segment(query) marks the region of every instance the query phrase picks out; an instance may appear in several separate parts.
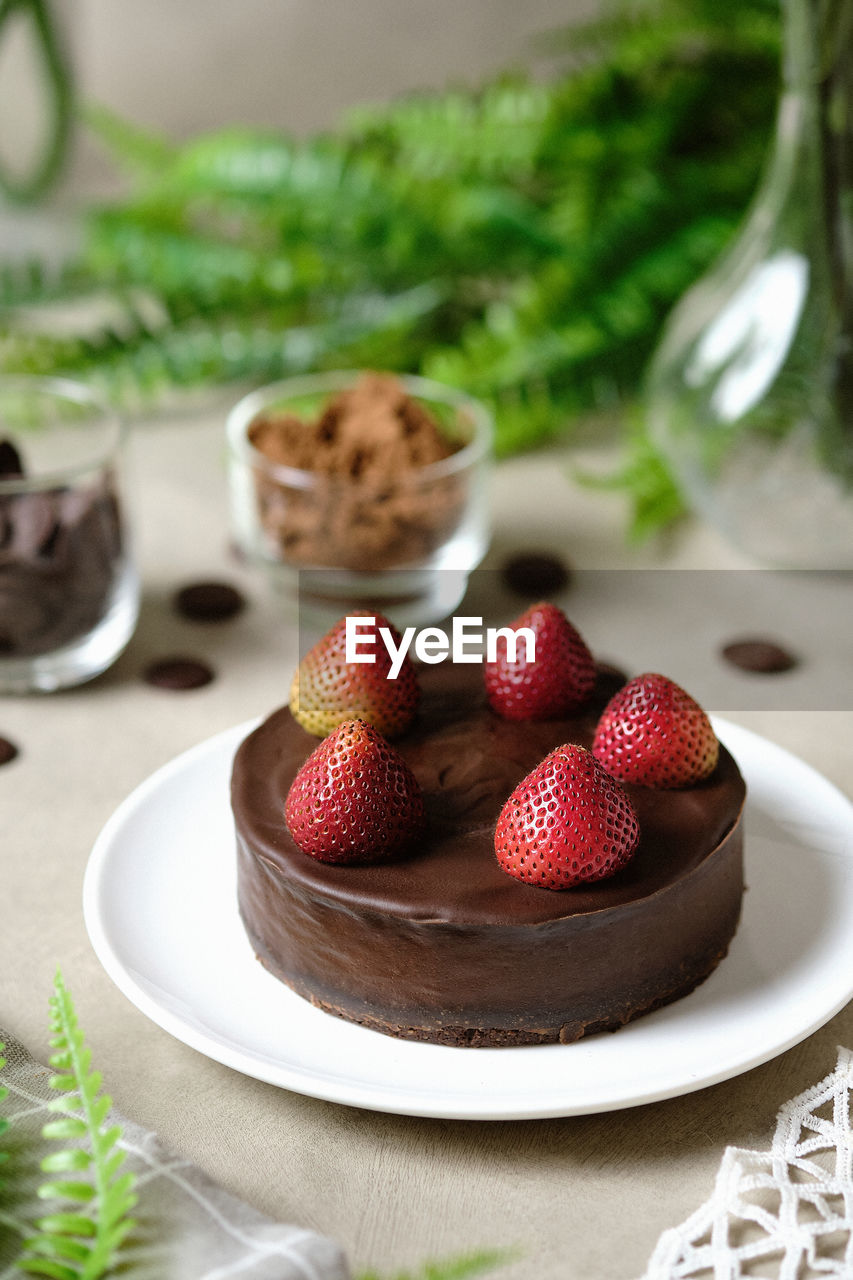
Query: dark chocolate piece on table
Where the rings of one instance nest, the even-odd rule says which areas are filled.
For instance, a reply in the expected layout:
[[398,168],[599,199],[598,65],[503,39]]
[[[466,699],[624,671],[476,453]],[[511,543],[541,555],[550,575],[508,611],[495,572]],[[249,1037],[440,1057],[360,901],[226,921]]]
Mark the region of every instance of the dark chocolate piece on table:
[[627,682],[628,676],[622,669],[612,664],[601,661],[596,661],[596,682],[593,697],[595,703],[605,705]]
[[722,648],[722,656],[731,664],[747,671],[763,674],[773,674],[788,671],[798,665],[798,660],[792,653],[775,642],[765,638],[747,638],[731,642]]
[[0,440],[0,478],[22,478],[24,474],[24,467],[19,452],[11,440],[4,438]]
[[158,660],[150,664],[143,672],[143,677],[147,683],[156,687],[176,691],[184,691],[202,687],[212,681],[215,677],[213,670],[207,663],[198,659],[178,656]]
[[176,592],[173,601],[176,611],[189,620],[203,622],[217,622],[229,620],[242,611],[246,603],[245,598],[237,588],[226,582],[207,580],[186,585]]
[[502,573],[505,584],[515,593],[534,600],[550,596],[567,587],[570,582],[570,570],[563,560],[551,553],[531,551],[519,553],[508,558],[503,564]]

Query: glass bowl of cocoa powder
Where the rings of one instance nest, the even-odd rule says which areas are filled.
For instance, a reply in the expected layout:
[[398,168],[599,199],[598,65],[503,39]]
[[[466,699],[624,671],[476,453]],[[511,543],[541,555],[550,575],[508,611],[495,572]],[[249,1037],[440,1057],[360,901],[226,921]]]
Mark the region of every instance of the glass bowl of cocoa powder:
[[250,393],[233,408],[227,420],[231,506],[235,540],[242,553],[268,570],[275,588],[304,611],[337,617],[348,607],[378,607],[399,623],[434,621],[451,614],[464,594],[469,573],[480,563],[489,543],[490,525],[487,487],[493,435],[491,414],[482,403],[450,387],[412,376],[368,371],[338,371],[291,378]]

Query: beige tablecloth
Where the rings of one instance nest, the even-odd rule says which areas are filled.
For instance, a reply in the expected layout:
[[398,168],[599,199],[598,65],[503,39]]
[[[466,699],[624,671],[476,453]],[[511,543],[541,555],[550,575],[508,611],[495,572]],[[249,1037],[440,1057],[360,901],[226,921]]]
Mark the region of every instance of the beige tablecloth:
[[[500,1273],[508,1280],[614,1280],[642,1274],[660,1232],[686,1218],[708,1195],[725,1145],[767,1147],[779,1105],[833,1068],[836,1044],[853,1044],[853,1009],[847,1008],[802,1043],[738,1078],[670,1100],[606,1114],[524,1122],[441,1121],[369,1112],[301,1096],[240,1075],[185,1046],[150,1022],[112,985],[92,951],[81,916],[81,884],[92,843],[117,804],[149,773],[187,747],[285,700],[299,639],[252,572],[232,559],[228,543],[221,412],[209,410],[135,428],[133,477],[144,587],[143,612],[135,639],[113,670],[88,686],[56,696],[0,699],[0,733],[20,744],[20,758],[1,770],[3,925],[0,931],[0,1021],[41,1060],[46,1059],[46,1001],[59,963],[118,1110],[270,1219],[327,1233],[342,1243],[353,1267],[388,1271],[483,1247],[513,1247],[519,1259]],[[621,576],[584,577],[563,603],[601,655],[636,669],[649,663],[654,635],[666,636],[666,668],[678,678],[702,660],[691,608],[718,580],[698,573],[747,565],[708,531],[692,526],[666,545],[629,553],[623,544],[621,499],[579,489],[567,475],[567,455],[552,452],[501,464],[495,471],[492,501],[501,518],[488,564],[521,546],[552,546],[585,568],[681,568],[676,618],[648,621],[638,583],[657,591],[658,576],[632,579],[640,595],[629,613],[636,626],[611,623]],[[849,792],[853,790],[853,712],[843,688],[835,700],[777,684],[778,693],[755,695],[736,682],[714,686],[713,708],[793,750]],[[791,601],[790,624],[806,662],[843,673],[849,660],[843,584],[821,583],[832,617],[815,618],[812,597]],[[176,587],[204,577],[227,578],[245,590],[251,606],[228,625],[193,624],[178,617],[169,603]],[[218,672],[213,684],[185,694],[152,689],[139,676],[149,659],[174,653],[200,655]],[[741,630],[742,617],[718,617],[719,635],[702,637],[709,646]]]

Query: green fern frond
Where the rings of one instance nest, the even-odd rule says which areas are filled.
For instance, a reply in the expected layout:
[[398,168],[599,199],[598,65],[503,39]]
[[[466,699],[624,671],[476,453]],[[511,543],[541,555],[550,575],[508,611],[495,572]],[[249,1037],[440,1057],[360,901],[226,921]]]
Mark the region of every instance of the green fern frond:
[[31,256],[0,261],[0,309],[36,304],[65,299],[93,284],[94,279],[80,262],[54,262]]
[[308,324],[295,322],[293,312],[281,307],[258,308],[251,314],[197,314],[153,329],[128,309],[127,324],[119,335],[112,327],[78,338],[62,338],[0,326],[0,367],[33,373],[52,371],[83,378],[127,411],[141,411],[163,401],[170,391],[194,389],[251,378],[276,378],[323,367],[377,362],[388,368],[401,367],[407,354],[405,338],[440,307],[444,298],[440,285],[424,284],[395,295],[351,294]]
[[[9,1121],[0,1113],[0,1140],[9,1128]],[[8,1064],[3,1054],[5,1047],[4,1043],[0,1041],[0,1071]],[[9,1090],[0,1082],[0,1106],[8,1096]],[[0,1165],[7,1161],[9,1157],[9,1153],[0,1146]],[[2,1181],[0,1181],[0,1186],[2,1186]]]
[[161,172],[171,161],[175,153],[175,147],[163,136],[130,123],[102,105],[91,103],[82,105],[78,109],[78,113],[91,130],[109,150],[116,161],[130,173],[150,178]]
[[680,520],[686,513],[685,502],[667,465],[649,437],[642,416],[634,409],[627,414],[627,428],[622,461],[619,467],[608,475],[596,475],[574,469],[574,478],[586,487],[627,493],[630,499],[629,538],[634,543],[641,542]]
[[484,1250],[436,1262],[428,1262],[414,1271],[405,1271],[396,1273],[392,1276],[382,1276],[374,1271],[357,1273],[356,1280],[465,1280],[490,1273],[506,1265],[518,1257],[518,1253],[512,1250],[502,1249],[500,1250]]
[[520,75],[504,75],[475,92],[453,89],[441,94],[413,94],[384,106],[359,106],[347,112],[338,133],[362,154],[371,154],[387,168],[397,167],[422,178],[457,181],[469,179],[510,182],[521,190],[535,184],[536,151],[552,105],[552,91],[545,84]]
[[101,1092],[101,1073],[92,1069],[91,1054],[79,1025],[71,996],[58,972],[50,1002],[51,1044],[54,1050],[49,1062],[55,1071],[49,1085],[61,1095],[48,1104],[61,1117],[44,1125],[43,1134],[47,1139],[81,1144],[65,1147],[45,1157],[40,1168],[51,1176],[37,1190],[42,1199],[71,1201],[74,1210],[47,1215],[36,1222],[37,1234],[24,1241],[24,1255],[17,1264],[22,1271],[53,1280],[100,1280],[114,1264],[121,1244],[135,1225],[129,1214],[136,1202],[134,1174],[121,1171],[126,1157],[118,1146],[122,1128],[106,1123],[112,1100]]
[[[12,1179],[9,1174],[15,1172],[15,1166],[10,1164],[12,1157],[10,1151],[4,1149],[3,1142],[4,1136],[10,1129],[10,1123],[7,1117],[2,1114],[3,1104],[9,1095],[9,1089],[0,1083],[0,1172],[4,1165],[10,1165],[5,1177],[0,1176],[0,1253],[6,1242],[6,1236],[22,1238],[30,1228],[14,1211],[14,1206],[17,1199]],[[0,1073],[7,1065],[7,1061],[3,1054],[5,1047],[4,1043],[0,1041]]]

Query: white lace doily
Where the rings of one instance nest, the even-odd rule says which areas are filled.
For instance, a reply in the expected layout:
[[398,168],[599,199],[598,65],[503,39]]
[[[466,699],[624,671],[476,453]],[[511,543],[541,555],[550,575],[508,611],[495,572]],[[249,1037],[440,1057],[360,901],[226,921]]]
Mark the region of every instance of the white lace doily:
[[782,1107],[770,1151],[726,1148],[710,1199],[681,1225],[665,1231],[660,1238],[642,1280],[739,1280],[743,1277],[772,1276],[782,1280],[831,1277],[853,1280],[853,1136],[851,1132],[853,1054],[841,1048],[835,1072]]

